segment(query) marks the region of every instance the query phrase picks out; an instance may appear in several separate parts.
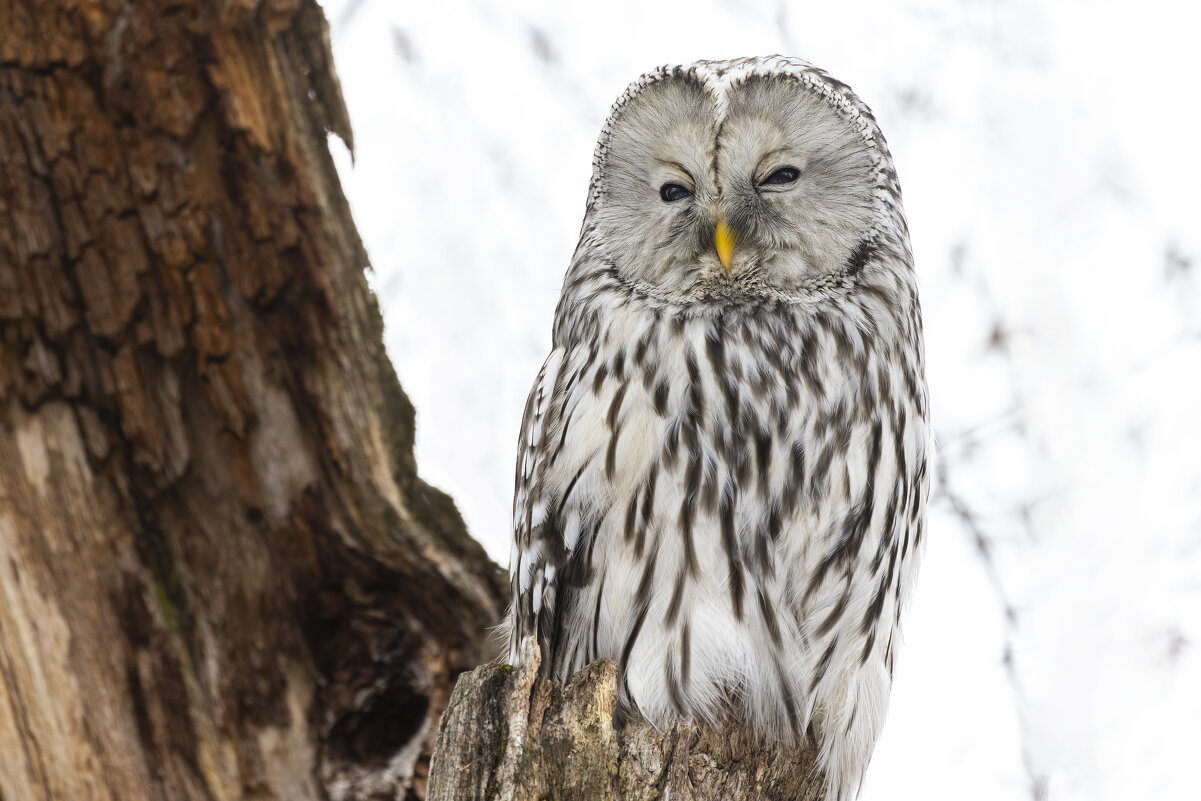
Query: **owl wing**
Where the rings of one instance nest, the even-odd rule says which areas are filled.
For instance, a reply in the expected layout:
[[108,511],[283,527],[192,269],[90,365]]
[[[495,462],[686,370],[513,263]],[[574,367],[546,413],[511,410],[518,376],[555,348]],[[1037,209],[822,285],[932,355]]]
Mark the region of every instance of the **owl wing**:
[[552,351],[539,373],[527,400],[519,440],[514,493],[514,544],[511,556],[511,586],[513,602],[510,636],[510,663],[517,664],[521,650],[521,643],[528,636],[537,634],[545,668],[549,666],[552,645],[547,639],[552,624],[555,590],[554,581],[555,567],[563,547],[561,534],[553,521],[548,521],[548,504],[544,483],[545,474],[550,457],[545,441],[553,414],[553,402],[567,351],[561,347]]

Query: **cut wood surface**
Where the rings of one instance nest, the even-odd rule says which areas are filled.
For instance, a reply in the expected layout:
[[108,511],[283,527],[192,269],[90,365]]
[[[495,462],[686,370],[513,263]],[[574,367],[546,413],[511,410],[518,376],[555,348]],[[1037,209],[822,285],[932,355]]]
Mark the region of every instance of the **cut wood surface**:
[[422,798],[436,723],[457,675],[492,655],[486,637],[504,605],[504,577],[467,533],[451,500],[419,480],[413,455],[414,413],[383,350],[380,312],[363,276],[368,263],[327,149],[329,131],[352,143],[322,13],[314,0],[0,0],[0,799],[7,801]]
[[573,677],[566,686],[537,676],[540,655],[532,637],[524,642],[526,667],[519,671],[502,664],[488,664],[460,677],[440,725],[430,772],[429,801],[790,801],[820,801],[824,798],[811,751],[763,742],[741,729],[718,731],[689,723],[662,732],[638,720],[614,726],[617,701],[616,667],[610,660],[595,663]]

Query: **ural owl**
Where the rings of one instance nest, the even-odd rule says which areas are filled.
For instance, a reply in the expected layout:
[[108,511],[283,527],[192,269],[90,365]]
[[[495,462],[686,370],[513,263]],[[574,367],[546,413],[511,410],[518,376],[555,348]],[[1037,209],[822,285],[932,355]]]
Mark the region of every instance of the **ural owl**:
[[869,108],[845,85],[801,60],[769,57],[661,68],[634,82],[615,104],[599,138],[581,237],[565,279],[553,329],[553,347],[528,398],[520,440],[516,478],[510,659],[517,663],[523,638],[537,636],[544,674],[562,680],[598,658],[617,661],[622,705],[660,726],[682,717],[745,724],[767,737],[795,743],[814,737],[831,801],[855,797],[885,717],[903,609],[911,593],[922,547],[931,442],[918,295],[898,181],[884,138]]

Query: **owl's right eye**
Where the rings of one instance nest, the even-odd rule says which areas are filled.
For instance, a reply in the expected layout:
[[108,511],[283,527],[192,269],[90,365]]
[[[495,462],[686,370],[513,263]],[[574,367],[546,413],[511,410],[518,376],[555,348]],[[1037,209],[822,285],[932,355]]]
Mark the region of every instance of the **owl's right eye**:
[[660,187],[660,197],[665,202],[675,202],[690,197],[692,193],[685,187],[679,184],[673,183],[666,183]]

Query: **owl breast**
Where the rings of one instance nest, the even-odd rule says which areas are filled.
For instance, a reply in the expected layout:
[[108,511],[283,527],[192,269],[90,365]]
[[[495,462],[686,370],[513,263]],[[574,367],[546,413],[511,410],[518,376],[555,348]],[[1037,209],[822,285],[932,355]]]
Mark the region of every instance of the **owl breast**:
[[677,717],[698,717],[714,722],[733,716],[784,739],[800,738],[810,720],[881,720],[891,674],[893,639],[920,545],[920,506],[924,502],[926,427],[923,402],[890,342],[902,334],[886,310],[800,308],[791,306],[714,307],[697,314],[627,302],[604,313],[605,324],[563,350],[544,417],[539,457],[544,465],[534,515],[544,521],[540,554],[556,581],[539,606],[553,605],[553,635],[540,637],[549,671],[561,680],[599,657],[618,662],[622,702],[660,726]]

